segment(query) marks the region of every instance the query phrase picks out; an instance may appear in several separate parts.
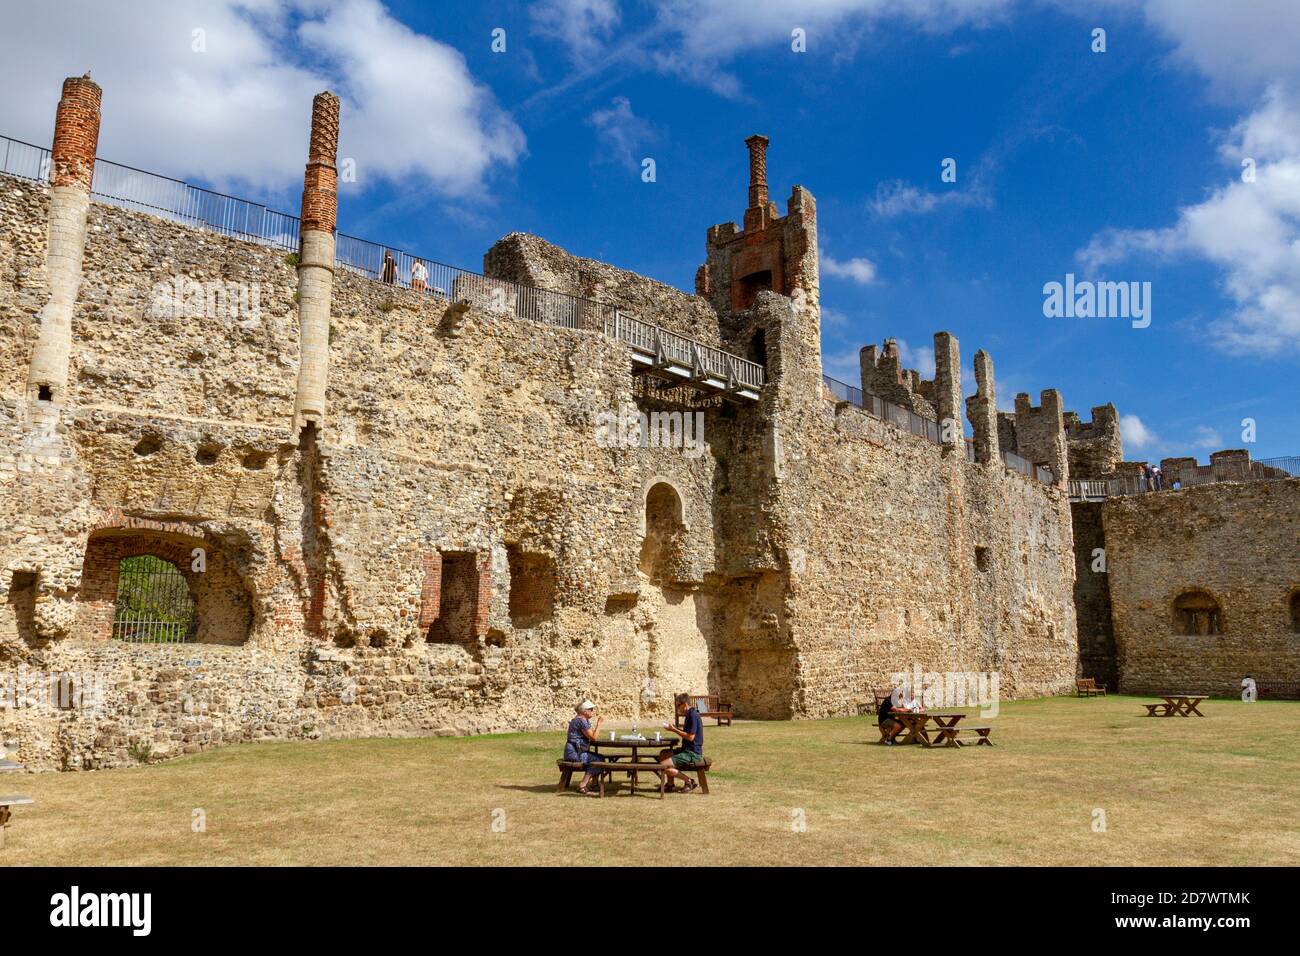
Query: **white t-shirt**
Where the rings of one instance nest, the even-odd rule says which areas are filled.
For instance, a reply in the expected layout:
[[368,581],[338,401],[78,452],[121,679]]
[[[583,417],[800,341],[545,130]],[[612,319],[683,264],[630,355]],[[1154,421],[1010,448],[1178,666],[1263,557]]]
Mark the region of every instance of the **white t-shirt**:
[[415,281],[426,281],[428,277],[428,271],[422,263],[416,262],[412,269],[412,276]]

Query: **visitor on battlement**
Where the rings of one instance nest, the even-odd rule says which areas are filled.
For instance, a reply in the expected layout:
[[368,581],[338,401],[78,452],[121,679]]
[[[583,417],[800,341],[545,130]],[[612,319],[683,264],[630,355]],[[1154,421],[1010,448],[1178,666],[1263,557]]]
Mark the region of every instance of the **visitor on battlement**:
[[1153,483],[1153,488],[1158,491],[1164,489],[1163,473],[1160,468],[1157,466],[1152,469]]
[[396,262],[392,254],[391,250],[385,250],[381,274],[381,280],[386,284],[394,284],[396,277]]
[[568,762],[580,763],[584,769],[584,776],[578,787],[578,792],[584,795],[591,793],[589,789],[590,782],[596,777],[598,771],[590,770],[590,764],[594,761],[600,761],[601,756],[591,750],[591,744],[598,739],[599,728],[604,716],[596,716],[594,726],[591,719],[595,712],[595,704],[588,699],[581,702],[575,709],[576,716],[569,721],[563,759]]
[[416,291],[422,292],[425,291],[428,277],[428,269],[421,260],[415,258],[412,268],[412,288]]
[[[689,694],[681,693],[675,696],[675,712],[683,718],[682,727],[678,728],[668,721],[664,723],[663,728],[677,735],[683,740],[682,747],[676,751],[666,749],[660,752],[660,763],[668,777],[665,793],[683,792],[688,793],[698,788],[696,782],[681,771],[707,763],[703,753],[703,721],[697,708],[693,706]],[[679,792],[675,781],[680,777],[685,783]]]

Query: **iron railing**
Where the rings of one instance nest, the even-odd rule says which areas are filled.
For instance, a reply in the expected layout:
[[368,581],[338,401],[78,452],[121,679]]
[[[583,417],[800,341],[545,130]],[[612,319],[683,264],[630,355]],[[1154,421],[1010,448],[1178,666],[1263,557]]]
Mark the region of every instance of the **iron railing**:
[[1069,498],[1076,500],[1100,500],[1110,497],[1135,495],[1155,491],[1175,490],[1214,483],[1280,479],[1300,477],[1300,456],[1283,456],[1274,458],[1250,461],[1238,460],[1173,469],[1154,479],[1141,475],[1118,476],[1105,479],[1073,480],[1069,482]]
[[198,622],[195,601],[187,581],[175,564],[154,555],[147,554],[123,559],[119,562],[119,577],[112,632],[113,639],[136,643],[182,643],[190,641],[196,632]]
[[[871,393],[864,393],[861,389],[824,374],[823,381],[828,390],[840,401],[847,401],[860,407],[875,417],[891,423],[904,430],[937,444],[942,444],[939,423],[896,404],[886,401]],[[1009,452],[1001,452],[1002,458],[1007,467],[1044,484],[1053,484],[1054,478],[1051,471],[1045,467],[1034,465],[1022,457]],[[973,441],[963,438],[965,456],[970,463],[976,461]]]
[[[338,233],[336,237],[336,264],[340,270],[378,282],[453,301],[467,301],[479,307],[512,313],[520,318],[562,328],[590,331],[612,337],[644,352],[661,349],[668,359],[757,390],[765,384],[764,366],[634,318],[611,304],[489,277],[365,239]],[[205,230],[290,251],[300,249],[300,219],[252,202],[128,166],[97,158],[92,183],[92,195],[108,204],[143,212]],[[50,150],[0,135],[0,172],[36,182],[50,182]]]

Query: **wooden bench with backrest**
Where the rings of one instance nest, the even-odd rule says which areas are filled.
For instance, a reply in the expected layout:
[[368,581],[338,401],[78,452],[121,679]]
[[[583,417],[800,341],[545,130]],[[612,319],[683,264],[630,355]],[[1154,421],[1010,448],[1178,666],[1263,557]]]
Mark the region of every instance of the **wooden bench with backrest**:
[[1106,696],[1106,691],[1104,687],[1099,687],[1093,678],[1083,678],[1076,681],[1076,696],[1081,697]]
[[[698,710],[702,718],[713,718],[717,721],[716,726],[722,726],[725,720],[726,725],[731,726],[733,717],[732,705],[721,701],[720,695],[700,695],[690,694],[691,705]],[[681,727],[681,715],[676,716],[676,725]]]
[[[612,779],[612,772],[628,773],[631,785],[631,793],[635,792],[637,775],[642,773],[655,774],[658,778],[659,795],[663,796],[668,778],[659,762],[642,761],[593,761],[587,766],[598,773],[599,796],[604,797],[606,781]],[[557,793],[564,793],[568,788],[574,773],[584,774],[584,767],[580,762],[557,759],[557,765],[562,773]],[[705,795],[709,794],[707,775],[712,766],[712,761],[706,758],[705,764],[682,768],[676,768],[679,772],[696,774],[701,792]]]
[[30,805],[34,803],[33,799],[29,796],[21,795],[0,795],[0,847],[3,847],[6,837],[6,833],[11,816],[11,806]]

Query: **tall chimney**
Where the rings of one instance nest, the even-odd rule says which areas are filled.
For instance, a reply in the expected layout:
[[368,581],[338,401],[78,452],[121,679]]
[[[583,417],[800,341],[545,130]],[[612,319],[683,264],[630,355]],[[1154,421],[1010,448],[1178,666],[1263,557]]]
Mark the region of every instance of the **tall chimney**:
[[301,233],[298,278],[300,337],[300,366],[294,418],[295,437],[310,422],[318,431],[323,428],[329,359],[329,330],[335,257],[335,232],[337,212],[337,178],[336,159],[340,109],[339,97],[324,91],[314,97],[308,162],[305,170],[301,209]]
[[50,168],[51,194],[46,262],[49,296],[41,314],[40,331],[29,369],[28,398],[38,402],[48,402],[51,406],[34,406],[34,410],[65,405],[71,348],[72,317],[82,277],[87,226],[86,222],[99,133],[102,90],[87,75],[65,79],[57,110]]
[[760,134],[755,134],[745,140],[749,153],[750,167],[749,208],[762,208],[768,205],[768,189],[766,175],[766,152],[769,142],[768,138]]

